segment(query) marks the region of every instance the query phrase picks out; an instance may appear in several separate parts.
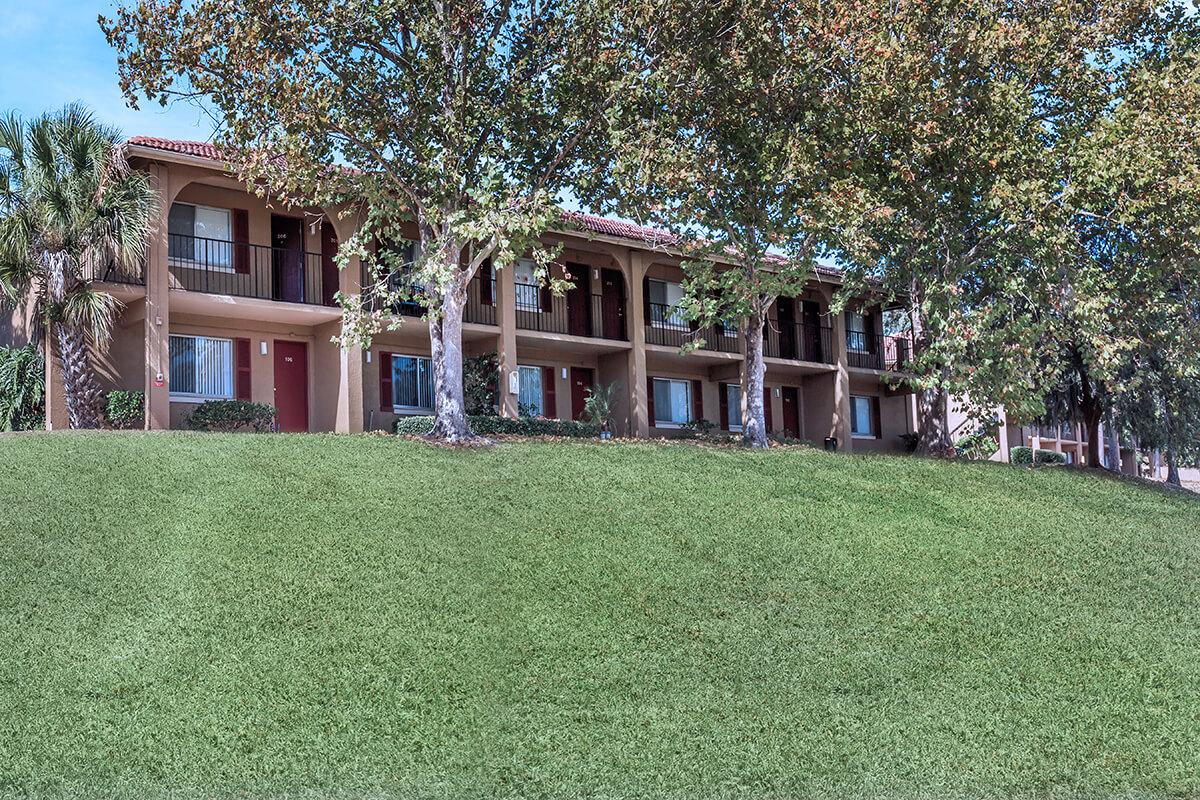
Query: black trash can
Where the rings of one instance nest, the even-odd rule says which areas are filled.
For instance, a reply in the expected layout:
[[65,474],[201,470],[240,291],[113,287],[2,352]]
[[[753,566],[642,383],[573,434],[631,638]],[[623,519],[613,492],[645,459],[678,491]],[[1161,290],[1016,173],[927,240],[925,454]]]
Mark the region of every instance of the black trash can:
[[826,437],[824,440],[824,446],[826,451],[836,451],[838,448],[838,439],[835,437]]

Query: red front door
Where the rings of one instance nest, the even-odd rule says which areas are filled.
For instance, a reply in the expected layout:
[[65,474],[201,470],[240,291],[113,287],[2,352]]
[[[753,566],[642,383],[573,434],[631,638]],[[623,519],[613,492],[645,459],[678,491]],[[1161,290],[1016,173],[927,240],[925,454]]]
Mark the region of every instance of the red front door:
[[275,340],[274,345],[274,392],[278,426],[281,431],[304,432],[308,431],[307,368],[307,347],[305,343]]
[[603,338],[615,340],[625,340],[626,336],[625,325],[625,292],[622,274],[619,270],[603,269],[601,273],[602,289],[602,334]]
[[272,215],[272,255],[274,278],[274,299],[289,302],[305,302],[304,257],[304,233],[301,219],[276,215]]
[[793,439],[800,439],[799,404],[798,388],[784,386],[782,390],[783,423],[786,434]]
[[571,387],[572,419],[577,421],[581,419],[586,401],[587,391],[593,384],[593,371],[589,368],[572,367],[570,371]]
[[573,287],[567,291],[568,331],[571,335],[584,336],[592,336],[591,313],[590,268],[583,264],[567,263],[567,269],[573,279]]

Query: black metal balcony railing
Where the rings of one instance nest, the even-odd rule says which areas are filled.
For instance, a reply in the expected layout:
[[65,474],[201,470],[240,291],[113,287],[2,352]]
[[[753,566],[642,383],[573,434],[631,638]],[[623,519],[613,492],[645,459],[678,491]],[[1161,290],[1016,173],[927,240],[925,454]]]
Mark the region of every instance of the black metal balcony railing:
[[764,355],[768,357],[828,364],[835,364],[836,358],[832,343],[832,328],[813,324],[795,323],[781,323],[770,320],[764,328]]
[[517,329],[623,341],[627,340],[624,306],[617,299],[579,290],[573,290],[562,296],[552,294],[537,285],[514,284],[516,323]]
[[846,334],[847,340],[847,362],[849,366],[870,369],[894,371],[905,370],[912,356],[911,342],[907,337],[870,334],[859,331],[848,330]]
[[[496,304],[495,280],[477,275],[468,286],[467,299],[463,314],[463,321],[467,323],[490,325],[496,325],[495,302]],[[421,300],[397,304],[396,311],[405,316],[420,317],[425,314],[426,306]]]
[[182,288],[192,291],[315,305],[332,305],[332,296],[337,287],[325,285],[323,272],[324,262],[323,254],[176,234],[168,234],[168,253],[170,273]]
[[82,271],[82,278],[86,281],[104,282],[131,285],[145,285],[145,272],[142,263],[132,267],[118,265],[111,261],[102,266],[96,265],[86,265]]
[[703,342],[699,349],[716,352],[735,353],[740,352],[739,336],[736,328],[717,325],[704,328],[694,328],[678,308],[670,305],[649,303],[649,316],[646,323],[646,344],[680,348],[699,340]]

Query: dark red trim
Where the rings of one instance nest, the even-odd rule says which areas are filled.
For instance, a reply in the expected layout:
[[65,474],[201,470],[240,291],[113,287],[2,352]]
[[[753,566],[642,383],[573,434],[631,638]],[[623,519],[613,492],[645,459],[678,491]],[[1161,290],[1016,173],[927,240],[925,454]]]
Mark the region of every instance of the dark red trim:
[[656,418],[655,414],[654,397],[654,378],[647,376],[647,397],[648,419],[650,427],[654,427]]
[[250,340],[246,338],[236,338],[235,343],[236,377],[235,375],[236,399],[243,401],[251,401],[251,359]]
[[557,410],[556,395],[555,367],[542,367],[543,411],[543,415],[547,418],[554,419],[558,418]]
[[384,411],[390,412],[394,409],[392,386],[392,353],[380,350],[379,355],[380,399],[380,408]]
[[693,413],[693,421],[698,421],[704,418],[703,401],[703,392],[702,381],[694,378],[691,382]]
[[729,430],[728,388],[730,384],[726,383],[719,383],[719,423],[722,430]]
[[764,413],[764,421],[767,432],[771,431],[773,427],[771,400],[771,388],[764,386],[763,391]]
[[248,212],[244,209],[232,209],[232,216],[233,238],[234,243],[233,252],[233,262],[234,272],[238,274],[249,274],[250,270],[249,259],[249,237]]

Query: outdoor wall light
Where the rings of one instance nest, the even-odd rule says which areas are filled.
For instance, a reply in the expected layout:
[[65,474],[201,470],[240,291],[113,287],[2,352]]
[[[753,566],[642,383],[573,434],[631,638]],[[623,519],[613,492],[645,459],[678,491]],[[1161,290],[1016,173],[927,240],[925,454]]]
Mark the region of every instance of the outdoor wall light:
[[260,353],[262,356],[266,356],[268,352],[268,346],[266,341],[260,341]]
[[567,367],[562,367],[561,370],[561,376],[563,380],[566,380],[568,376],[568,371]]
[[366,363],[370,364],[372,361],[372,355],[370,350],[366,350]]

